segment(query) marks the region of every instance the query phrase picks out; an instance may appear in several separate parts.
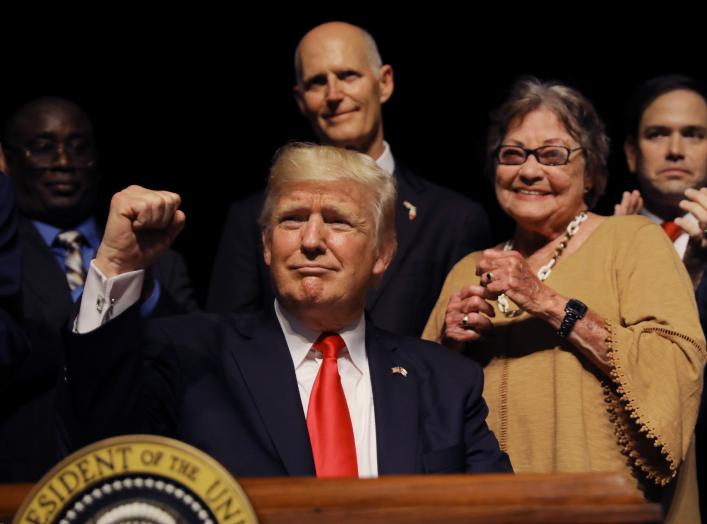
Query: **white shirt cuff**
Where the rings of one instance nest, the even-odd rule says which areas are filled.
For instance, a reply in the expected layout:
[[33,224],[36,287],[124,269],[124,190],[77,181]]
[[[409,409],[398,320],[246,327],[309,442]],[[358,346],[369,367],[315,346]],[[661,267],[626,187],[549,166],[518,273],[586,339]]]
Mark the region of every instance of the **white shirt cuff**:
[[81,334],[94,330],[113,318],[121,314],[141,298],[145,270],[138,270],[107,278],[100,271],[92,259],[87,275],[79,311],[74,324],[74,332]]

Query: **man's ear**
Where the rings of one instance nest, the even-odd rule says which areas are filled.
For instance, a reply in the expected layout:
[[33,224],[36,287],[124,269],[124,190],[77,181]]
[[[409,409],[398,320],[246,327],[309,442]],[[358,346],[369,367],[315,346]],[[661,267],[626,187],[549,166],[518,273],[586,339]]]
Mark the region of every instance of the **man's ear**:
[[376,281],[379,281],[389,266],[395,253],[397,246],[397,241],[393,236],[393,238],[382,242],[381,246],[379,247],[378,254],[373,267],[372,272],[373,276]]
[[268,228],[261,231],[261,238],[263,246],[263,251],[264,261],[266,266],[270,267],[271,261],[271,251],[270,247],[271,243],[271,233]]
[[624,150],[626,158],[628,168],[631,173],[636,174],[637,172],[638,152],[637,147],[635,143],[629,139],[627,139],[624,144]]
[[304,94],[302,87],[298,84],[293,85],[293,94],[297,105],[301,114],[305,115]]
[[394,76],[392,66],[388,65],[383,65],[379,71],[379,77],[380,103],[383,104],[392,96],[394,89]]

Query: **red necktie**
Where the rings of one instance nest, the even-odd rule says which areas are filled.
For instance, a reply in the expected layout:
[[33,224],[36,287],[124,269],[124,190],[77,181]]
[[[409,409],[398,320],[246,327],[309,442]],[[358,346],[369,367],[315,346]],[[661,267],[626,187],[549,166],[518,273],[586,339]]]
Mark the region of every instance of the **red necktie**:
[[358,477],[358,472],[354,436],[349,412],[338,370],[337,357],[346,344],[339,335],[323,333],[312,347],[323,353],[323,360],[313,386],[308,406],[307,423],[315,465],[317,477]]
[[661,225],[664,230],[673,243],[683,232],[682,228],[672,221],[664,221]]

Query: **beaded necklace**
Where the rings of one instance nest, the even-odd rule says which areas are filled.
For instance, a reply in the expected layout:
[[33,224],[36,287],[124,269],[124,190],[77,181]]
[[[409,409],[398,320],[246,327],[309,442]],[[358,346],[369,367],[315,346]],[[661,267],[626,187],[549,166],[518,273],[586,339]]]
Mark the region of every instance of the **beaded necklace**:
[[[582,211],[568,224],[565,235],[556,248],[550,261],[539,269],[537,275],[540,281],[545,281],[549,276],[557,261],[567,246],[568,242],[577,232],[582,222],[586,220],[588,215],[585,211]],[[524,312],[521,308],[511,309],[510,301],[506,295],[502,293],[497,299],[499,310],[508,318],[513,318],[518,316]],[[508,240],[505,244],[503,250],[509,251],[513,249],[513,244],[512,240]]]

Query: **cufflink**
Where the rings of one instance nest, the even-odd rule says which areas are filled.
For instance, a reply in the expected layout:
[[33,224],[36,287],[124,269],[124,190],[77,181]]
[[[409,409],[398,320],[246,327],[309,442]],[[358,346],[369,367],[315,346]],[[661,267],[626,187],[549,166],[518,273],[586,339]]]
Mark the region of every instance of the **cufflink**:
[[403,376],[403,377],[407,377],[408,372],[407,371],[404,367],[396,366],[391,368],[392,373],[395,374],[399,374]]
[[[106,299],[103,295],[99,295],[96,300],[96,309],[99,314],[102,314],[105,308],[106,304]],[[110,298],[110,302],[108,307],[109,311],[106,312],[107,317],[108,316],[112,307],[113,307],[116,302],[117,298]]]

